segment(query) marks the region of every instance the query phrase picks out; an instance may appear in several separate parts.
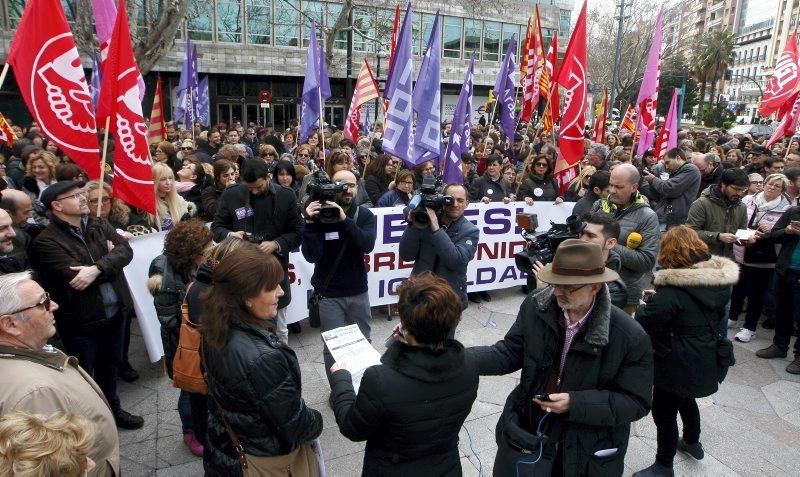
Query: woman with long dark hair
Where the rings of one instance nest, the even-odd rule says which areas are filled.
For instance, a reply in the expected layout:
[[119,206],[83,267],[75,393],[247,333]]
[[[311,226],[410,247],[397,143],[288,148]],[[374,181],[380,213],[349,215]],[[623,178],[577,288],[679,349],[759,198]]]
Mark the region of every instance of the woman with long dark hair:
[[559,189],[552,175],[552,166],[545,154],[535,154],[529,162],[525,172],[525,178],[520,186],[517,199],[524,200],[529,205],[533,205],[533,201],[554,201],[559,198]]
[[218,159],[213,164],[213,183],[205,188],[201,194],[204,216],[204,220],[211,221],[216,213],[218,202],[221,195],[228,186],[235,184],[235,171],[234,164],[227,160],[223,159]]
[[390,184],[394,181],[397,170],[395,163],[389,155],[385,154],[380,154],[366,167],[364,175],[364,185],[371,204],[377,204],[381,196],[389,190]]
[[[729,299],[732,285],[737,282],[739,275],[738,267],[732,260],[719,256],[712,256],[707,245],[692,228],[682,225],[670,229],[662,236],[658,261],[663,268],[657,271],[654,279],[655,291],[644,291],[647,302],[636,311],[635,317],[651,338],[654,351],[654,383],[652,415],[657,428],[656,462],[633,476],[673,476],[672,464],[677,450],[687,452],[696,459],[703,459],[704,451],[700,440],[700,417],[696,399],[714,394],[722,377],[718,363],[717,344],[719,323],[724,318],[724,309]],[[683,437],[679,439],[677,419],[679,413],[683,426]]]
[[227,254],[212,271],[212,286],[203,297],[202,331],[203,335],[202,357],[208,386],[207,397],[209,408],[206,451],[204,455],[204,468],[208,475],[242,475],[239,458],[229,433],[236,435],[246,455],[262,457],[288,456],[305,450],[308,442],[317,438],[322,433],[322,418],[319,412],[308,407],[302,398],[300,368],[294,351],[278,339],[274,332],[279,298],[284,294],[280,285],[283,279],[283,266],[273,254],[264,253],[254,245],[247,244]]

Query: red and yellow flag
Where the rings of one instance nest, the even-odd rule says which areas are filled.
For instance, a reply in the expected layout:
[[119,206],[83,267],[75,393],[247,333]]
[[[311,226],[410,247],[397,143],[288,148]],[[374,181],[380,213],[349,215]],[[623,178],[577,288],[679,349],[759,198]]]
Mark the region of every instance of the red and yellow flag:
[[596,143],[604,143],[605,141],[607,121],[608,105],[608,89],[604,87],[604,93],[599,114],[597,116],[595,121],[592,140]]
[[635,109],[629,105],[623,118],[620,125],[620,131],[627,131],[633,133],[635,129],[635,123],[634,119],[635,113]]
[[10,126],[5,118],[1,112],[0,115],[0,143],[1,143],[9,147],[11,147],[16,139],[18,139],[12,128]]
[[358,77],[351,102],[348,117],[343,132],[343,136],[353,141],[357,141],[360,128],[361,118],[361,105],[379,97],[379,92],[377,83],[365,57]]
[[539,93],[547,98],[547,101],[543,115],[542,122],[542,134],[547,135],[552,132],[553,124],[559,119],[560,103],[558,85],[551,80],[558,72],[557,56],[558,54],[558,35],[556,31],[550,45],[539,83]]
[[534,16],[529,19],[526,34],[525,42],[523,46],[523,57],[520,64],[521,76],[521,83],[523,94],[523,99],[521,117],[522,122],[528,122],[539,103],[540,97],[538,86],[545,62],[538,4],[536,5]]
[[155,94],[152,107],[148,132],[147,136],[148,144],[158,143],[166,140],[166,126],[163,111],[163,99],[162,82],[160,76],[157,78]]

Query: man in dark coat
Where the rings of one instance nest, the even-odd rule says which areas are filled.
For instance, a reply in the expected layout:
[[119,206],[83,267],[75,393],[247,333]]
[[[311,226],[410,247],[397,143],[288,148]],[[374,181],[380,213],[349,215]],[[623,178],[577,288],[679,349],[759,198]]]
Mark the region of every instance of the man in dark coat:
[[263,251],[276,254],[284,268],[284,279],[281,286],[285,293],[280,299],[278,313],[276,320],[276,333],[283,342],[288,344],[288,330],[286,322],[286,309],[291,301],[288,267],[290,251],[300,245],[302,222],[293,190],[272,182],[267,164],[259,159],[245,161],[241,171],[243,183],[228,187],[219,198],[216,214],[211,226],[215,241],[220,242],[231,235],[257,242],[259,247]]
[[142,417],[132,415],[121,409],[116,387],[122,356],[126,315],[132,310],[132,299],[122,270],[133,259],[133,252],[127,241],[107,221],[89,216],[87,194],[81,190],[83,182],[63,181],[52,185],[43,192],[40,200],[51,213],[50,223],[33,242],[31,258],[42,285],[61,306],[55,313],[56,326],[67,353],[77,357],[82,367],[93,377],[104,393],[119,427],[130,429],[142,428],[144,422]]
[[528,296],[523,303],[517,318],[504,339],[493,346],[475,348],[481,375],[503,375],[522,369],[520,383],[509,396],[496,429],[497,452],[493,475],[500,476],[518,475],[520,464],[529,469],[534,465],[546,475],[622,475],[630,432],[630,423],[646,415],[651,407],[653,360],[651,342],[640,326],[622,311],[611,305],[606,282],[619,278],[618,273],[605,268],[600,245],[571,238],[561,244],[552,262],[539,273],[540,280],[553,285]]

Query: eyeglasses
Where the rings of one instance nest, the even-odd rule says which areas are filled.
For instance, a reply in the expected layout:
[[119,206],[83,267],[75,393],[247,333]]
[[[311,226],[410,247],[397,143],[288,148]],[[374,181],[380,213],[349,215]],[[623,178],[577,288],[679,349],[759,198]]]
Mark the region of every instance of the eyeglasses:
[[341,185],[346,189],[350,190],[355,189],[357,188],[357,184],[353,183],[342,183]]
[[415,183],[412,181],[401,181],[400,184],[412,185]]
[[302,153],[298,153],[297,156],[298,157],[312,157],[308,154]]
[[80,199],[81,198],[85,198],[87,197],[87,193],[83,191],[64,197],[53,200],[57,201],[60,201],[68,199],[76,198]]
[[23,312],[40,306],[44,306],[45,311],[50,311],[51,307],[51,299],[49,293],[45,292],[41,298],[36,304],[17,310],[8,314],[12,315]]
[[562,291],[568,294],[571,294],[589,285],[590,284],[585,284],[576,286],[557,285],[553,285],[554,288]]
[[[104,196],[102,199],[102,203],[106,204],[111,202],[111,198],[107,196]],[[95,198],[88,201],[89,204],[95,204],[95,205],[99,202],[98,199]]]
[[548,167],[548,164],[546,163],[537,163],[536,162],[535,167]]

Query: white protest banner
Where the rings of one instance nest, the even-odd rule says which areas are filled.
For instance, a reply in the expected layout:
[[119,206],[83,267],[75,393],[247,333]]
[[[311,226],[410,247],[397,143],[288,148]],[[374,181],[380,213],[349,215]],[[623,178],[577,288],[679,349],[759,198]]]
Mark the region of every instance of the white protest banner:
[[[480,235],[476,257],[470,262],[467,273],[468,288],[471,292],[506,288],[524,284],[526,277],[515,267],[514,254],[522,250],[525,244],[515,221],[516,213],[536,213],[538,220],[537,233],[549,230],[551,223],[565,223],[575,203],[535,202],[533,206],[528,206],[523,202],[508,203],[471,204],[465,212],[465,217],[479,227]],[[375,208],[370,210],[376,215],[377,237],[374,250],[363,257],[368,274],[370,305],[375,306],[397,303],[396,289],[410,274],[414,262],[403,262],[399,256],[399,242],[406,227],[401,206],[389,208]],[[164,232],[133,238],[130,243],[134,251],[134,259],[125,271],[150,359],[156,362],[163,354],[159,325],[153,304],[153,298],[146,289],[147,275],[150,263],[163,249]],[[287,310],[287,323],[297,322],[307,317],[307,300],[313,290],[311,283],[314,265],[305,261],[299,248],[290,252],[289,273],[292,301]]]

